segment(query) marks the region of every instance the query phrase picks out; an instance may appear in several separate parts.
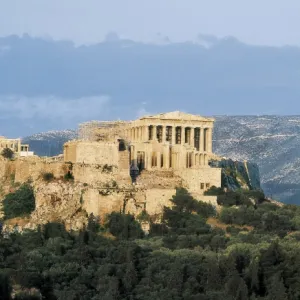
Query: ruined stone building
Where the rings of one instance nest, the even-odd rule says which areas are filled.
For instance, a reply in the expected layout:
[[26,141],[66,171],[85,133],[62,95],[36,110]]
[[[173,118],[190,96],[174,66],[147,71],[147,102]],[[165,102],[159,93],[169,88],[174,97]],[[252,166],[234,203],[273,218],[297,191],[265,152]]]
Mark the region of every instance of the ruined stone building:
[[182,179],[185,185],[189,190],[202,193],[212,186],[221,187],[221,169],[209,167],[209,160],[213,157],[212,146],[212,136],[214,119],[199,116],[176,111],[149,116],[145,116],[135,121],[119,121],[111,122],[95,121],[81,124],[79,128],[79,140],[70,141],[64,145],[64,161],[74,163],[108,165],[116,167],[123,175],[129,174],[131,168],[140,172],[153,172],[154,176],[159,173],[170,172]]
[[6,148],[8,148],[12,150],[17,156],[29,156],[33,155],[33,152],[29,151],[29,145],[27,144],[23,144],[21,143],[21,139],[10,139],[3,136],[0,136],[0,153]]

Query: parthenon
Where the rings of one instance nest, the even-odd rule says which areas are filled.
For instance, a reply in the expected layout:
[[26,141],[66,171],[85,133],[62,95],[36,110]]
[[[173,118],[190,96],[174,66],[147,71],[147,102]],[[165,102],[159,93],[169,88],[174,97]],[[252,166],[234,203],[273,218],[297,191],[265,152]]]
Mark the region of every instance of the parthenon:
[[73,163],[93,164],[103,165],[107,164],[116,166],[124,174],[129,174],[130,169],[151,171],[170,171],[179,176],[191,187],[195,190],[204,190],[213,185],[218,187],[221,186],[221,169],[209,167],[209,161],[214,155],[212,149],[212,136],[214,119],[176,111],[174,112],[164,113],[142,117],[134,121],[95,121],[84,123],[79,126],[79,139],[74,141],[67,142],[64,146],[64,160]]
[[130,141],[130,150],[132,162],[146,169],[158,168],[170,169],[168,168],[177,169],[196,167],[203,167],[208,165],[208,161],[212,152],[212,130],[214,120],[176,111],[175,112],[143,117],[130,123],[130,128],[125,130],[125,139]]

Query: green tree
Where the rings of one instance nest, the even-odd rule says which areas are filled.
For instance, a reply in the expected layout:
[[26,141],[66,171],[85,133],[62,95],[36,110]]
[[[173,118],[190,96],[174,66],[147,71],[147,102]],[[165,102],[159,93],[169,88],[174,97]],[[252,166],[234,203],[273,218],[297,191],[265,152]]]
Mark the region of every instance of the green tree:
[[270,300],[286,300],[288,299],[285,286],[281,277],[280,274],[275,274],[271,279],[270,285],[268,287],[268,295],[267,299]]
[[11,292],[12,290],[9,278],[7,274],[0,272],[0,300],[7,300],[11,299]]
[[4,148],[1,153],[2,156],[7,159],[12,159],[14,156],[14,152],[9,148]]
[[109,229],[110,233],[117,237],[121,239],[126,239],[139,238],[143,237],[143,232],[139,223],[135,220],[133,216],[129,214],[123,214],[114,212],[107,216],[107,218],[106,227]]
[[35,209],[35,199],[33,189],[28,183],[21,185],[18,190],[14,192],[9,194],[4,198],[3,203],[3,208],[4,214],[6,219],[22,216],[29,214]]

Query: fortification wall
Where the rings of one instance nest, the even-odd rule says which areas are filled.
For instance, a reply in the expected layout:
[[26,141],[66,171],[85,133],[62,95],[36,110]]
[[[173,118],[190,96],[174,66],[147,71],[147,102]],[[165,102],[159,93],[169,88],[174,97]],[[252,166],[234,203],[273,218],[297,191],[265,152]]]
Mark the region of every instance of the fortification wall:
[[84,143],[80,142],[77,146],[76,157],[77,163],[94,164],[106,164],[111,165],[118,166],[119,159],[118,146],[116,143],[104,143],[90,142]]
[[0,181],[4,183],[12,180],[15,182],[23,183],[29,180],[37,181],[41,177],[43,173],[50,172],[48,173],[53,173],[54,177],[59,178],[63,177],[67,171],[68,166],[63,162],[58,161],[50,162],[40,158],[35,157],[33,158],[19,158],[14,161],[0,160]]
[[[92,213],[96,216],[100,216],[102,220],[106,215],[114,211],[119,212],[123,212],[137,215],[145,209],[150,216],[161,216],[164,206],[169,207],[173,206],[171,200],[173,195],[175,195],[176,191],[175,189],[153,189],[125,191],[111,191],[111,193],[106,195],[102,194],[100,189],[89,188],[84,191],[82,198],[83,200],[83,208],[87,211],[88,215]],[[211,204],[217,207],[217,196],[204,196],[198,193],[191,194],[197,199]]]
[[72,141],[64,144],[64,158],[65,162],[79,163],[90,164],[103,164],[118,166],[119,158],[118,143],[112,142],[104,142],[98,143],[100,142],[86,141]]
[[212,186],[221,187],[221,169],[219,168],[203,167],[204,168],[190,169],[184,169],[174,172],[178,175],[183,179],[184,185],[184,186],[192,192],[196,192],[200,194],[201,194],[210,187]]

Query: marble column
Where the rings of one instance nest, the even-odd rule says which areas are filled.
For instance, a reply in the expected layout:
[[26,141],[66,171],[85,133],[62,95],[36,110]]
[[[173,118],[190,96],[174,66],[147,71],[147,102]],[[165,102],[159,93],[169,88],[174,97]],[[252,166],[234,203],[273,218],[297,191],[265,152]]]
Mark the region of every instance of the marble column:
[[145,126],[144,129],[144,141],[148,141],[149,139],[149,126]]
[[170,156],[169,158],[170,153],[169,146],[168,146],[164,148],[163,155],[164,156],[163,159],[163,166],[165,169],[169,169],[170,167],[169,162],[170,164]]
[[204,151],[204,143],[205,141],[204,136],[204,132],[205,134],[204,128],[200,128],[200,152],[203,153]]
[[183,145],[185,142],[185,127],[183,126],[181,126],[181,144]]
[[157,126],[155,125],[153,125],[153,140],[155,140],[156,142],[157,138]]
[[190,144],[193,148],[195,145],[194,138],[195,128],[193,127],[191,127],[190,132]]
[[176,156],[174,152],[171,153],[172,157],[172,168],[175,169],[176,169]]
[[171,130],[172,130],[172,136],[171,141],[172,145],[175,145],[176,143],[176,128],[174,125]]
[[157,166],[156,167],[160,169],[161,167],[161,153],[160,152],[156,152],[157,158]]
[[147,168],[149,171],[152,167],[152,152],[148,152],[147,155]]

